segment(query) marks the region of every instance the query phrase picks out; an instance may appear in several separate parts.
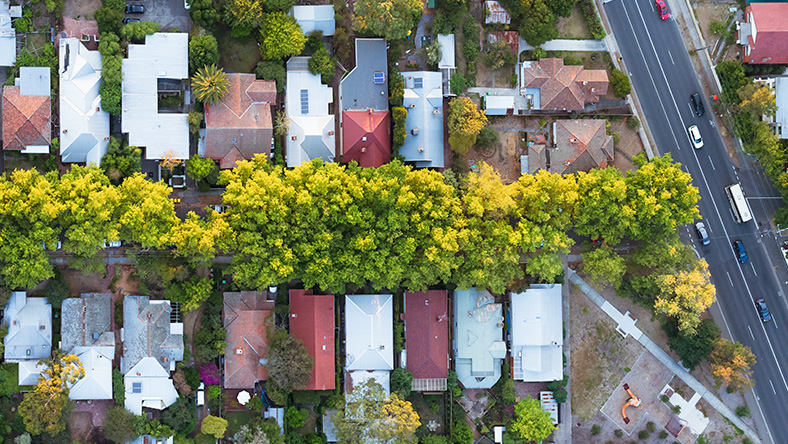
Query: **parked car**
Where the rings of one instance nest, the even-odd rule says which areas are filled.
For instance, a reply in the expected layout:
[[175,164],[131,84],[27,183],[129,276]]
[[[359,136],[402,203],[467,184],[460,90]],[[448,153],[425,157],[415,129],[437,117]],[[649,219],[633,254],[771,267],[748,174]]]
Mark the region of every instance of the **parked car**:
[[756,306],[763,322],[767,322],[772,319],[769,311],[766,305],[765,299],[761,298],[757,300],[756,301]]
[[102,245],[102,248],[106,249],[107,248],[117,248],[121,247],[122,243],[118,240],[116,241],[112,241],[108,242],[105,238],[104,241]]
[[695,225],[698,235],[701,240],[703,245],[708,245],[710,242],[709,235],[708,237],[707,231],[703,222],[697,222]]
[[698,93],[695,93],[691,95],[691,101],[696,114],[699,118],[701,116],[705,113],[705,109],[700,96]]
[[140,22],[141,20],[137,18],[125,18],[122,20],[123,24],[136,23]]
[[695,149],[699,149],[703,147],[703,141],[698,128],[697,125],[693,125],[688,128],[688,133],[691,140]]
[[666,4],[664,0],[655,0],[655,3],[658,11],[662,20],[667,20],[669,17],[669,15]]
[[145,12],[145,10],[144,5],[139,5],[127,4],[126,6],[125,13],[128,14],[141,14]]
[[204,382],[200,382],[200,384],[196,393],[196,399],[195,397],[196,405],[200,406],[204,405],[205,401],[205,386]]
[[746,263],[748,260],[748,256],[747,256],[745,248],[741,240],[736,240],[734,243],[734,248],[738,256],[738,259],[741,264]]

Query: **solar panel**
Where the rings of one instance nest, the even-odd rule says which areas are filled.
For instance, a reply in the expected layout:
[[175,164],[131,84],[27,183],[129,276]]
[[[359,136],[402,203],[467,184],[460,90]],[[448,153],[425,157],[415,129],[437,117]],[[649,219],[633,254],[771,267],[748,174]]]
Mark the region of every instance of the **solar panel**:
[[302,89],[303,90],[300,90],[301,97],[300,95],[301,101],[301,113],[305,115],[309,113],[308,96],[308,89]]
[[378,71],[373,73],[373,80],[374,84],[379,85],[384,83],[385,81],[385,74],[382,72]]
[[141,382],[133,382],[132,393],[138,394],[141,393],[142,386]]
[[423,88],[423,78],[418,77],[413,79],[414,81],[414,89],[419,89]]

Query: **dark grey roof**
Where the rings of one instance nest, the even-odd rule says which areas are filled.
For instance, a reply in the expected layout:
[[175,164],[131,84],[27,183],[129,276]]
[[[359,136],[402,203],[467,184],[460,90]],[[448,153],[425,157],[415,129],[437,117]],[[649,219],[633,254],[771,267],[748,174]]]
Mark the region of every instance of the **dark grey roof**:
[[115,342],[114,334],[111,327],[111,317],[112,313],[111,294],[87,293],[78,298],[69,298],[64,300],[62,304],[61,333],[61,349],[68,354],[76,347],[83,346],[110,347],[114,348]]
[[173,362],[183,360],[183,345],[182,324],[171,323],[171,315],[172,309],[169,301],[163,300],[152,301],[146,296],[125,296],[124,301],[124,313],[123,356],[121,360],[121,371],[124,375],[145,357],[155,357],[164,369],[170,369]]
[[[388,70],[386,40],[377,38],[360,38],[355,40],[356,50],[356,67],[341,80],[341,96],[340,101],[342,110],[366,110],[371,108],[376,111],[388,111]],[[374,79],[376,73],[383,73],[384,81],[379,84],[375,84]]]

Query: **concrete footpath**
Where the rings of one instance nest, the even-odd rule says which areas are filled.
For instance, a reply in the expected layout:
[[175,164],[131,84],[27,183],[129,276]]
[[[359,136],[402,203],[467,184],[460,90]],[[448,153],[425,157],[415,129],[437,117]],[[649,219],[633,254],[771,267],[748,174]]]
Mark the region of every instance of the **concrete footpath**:
[[[685,369],[677,363],[663,350],[652,341],[636,327],[633,322],[625,322],[619,326],[640,342],[648,351],[720,413],[728,419],[732,424],[740,429],[755,443],[762,443],[756,432],[741,420],[732,409],[725,405],[719,398],[696,379]],[[618,323],[626,317],[619,312],[593,288],[571,269],[567,269],[569,282],[577,285],[579,289]]]
[[[605,43],[601,40],[584,40],[562,39],[556,39],[545,42],[545,43],[539,47],[547,51],[587,51],[591,52],[598,51],[604,52],[606,49]],[[521,37],[519,39],[519,52],[535,49],[530,45]]]

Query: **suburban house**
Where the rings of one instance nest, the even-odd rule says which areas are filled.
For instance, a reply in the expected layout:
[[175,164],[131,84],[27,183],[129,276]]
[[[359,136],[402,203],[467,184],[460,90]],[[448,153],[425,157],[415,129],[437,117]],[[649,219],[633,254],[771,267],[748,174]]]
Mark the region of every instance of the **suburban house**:
[[20,77],[16,78],[14,86],[7,86],[3,87],[2,116],[4,149],[21,151],[23,153],[49,153],[49,147],[51,140],[51,128],[50,67],[21,67],[19,71]]
[[775,135],[776,135],[781,139],[788,139],[788,77],[780,76],[773,78],[773,83],[775,98],[777,109],[774,116],[764,116],[763,120],[769,121]]
[[304,390],[333,390],[335,386],[335,326],[334,295],[314,295],[311,290],[292,289],[289,293],[290,301],[290,332],[293,337],[303,342],[309,353],[315,359],[314,368],[310,380]]
[[340,81],[340,95],[342,138],[342,161],[348,163],[355,160],[361,167],[378,167],[388,162],[391,156],[391,142],[388,86],[387,42],[382,38],[360,38],[355,40],[355,68]]
[[497,382],[501,375],[501,368],[507,352],[506,344],[503,340],[503,319],[502,305],[495,302],[495,298],[486,290],[480,290],[475,287],[467,290],[459,290],[454,292],[454,327],[453,348],[455,363],[455,371],[462,386],[467,389],[489,389]]
[[741,58],[743,63],[764,64],[788,64],[788,2],[751,2],[745,7],[743,21],[736,23],[739,32],[738,43],[742,45]]
[[287,79],[285,111],[289,121],[286,148],[287,166],[292,168],[314,159],[320,159],[326,162],[333,162],[336,154],[335,117],[331,112],[330,106],[333,102],[333,89],[321,82],[321,76],[312,74],[308,70],[308,57],[291,57],[287,63]]
[[403,145],[399,150],[399,154],[403,156],[406,162],[414,162],[416,167],[444,168],[444,131],[442,81],[442,76],[440,72],[432,72],[420,71],[418,72],[404,72],[405,84],[403,105],[407,110],[406,126],[407,134]]
[[448,295],[446,290],[430,290],[421,292],[406,292],[404,305],[406,352],[406,367],[413,374],[412,390],[422,392],[437,392],[446,391],[449,365],[448,335],[449,331]]
[[442,75],[443,94],[445,97],[452,96],[450,89],[449,80],[456,70],[455,51],[455,41],[454,34],[446,34],[448,35],[438,34],[437,40],[441,48],[441,58],[438,64],[438,68]]
[[61,38],[59,42],[59,77],[60,89],[59,93],[60,107],[59,117],[60,121],[60,152],[63,163],[81,163],[99,165],[108,148],[110,114],[101,109],[101,99],[99,92],[101,82],[102,58],[98,51],[91,51],[76,38]]
[[235,168],[237,161],[250,160],[258,153],[269,155],[272,149],[273,139],[273,129],[272,108],[276,101],[276,85],[274,81],[256,80],[255,74],[228,73],[227,78],[229,83],[228,92],[218,104],[205,104],[205,122],[206,128],[201,130],[199,153],[204,157],[218,161],[222,169]]
[[587,172],[593,168],[604,168],[614,160],[614,146],[613,137],[606,134],[606,121],[602,119],[580,119],[578,120],[559,120],[553,122],[552,133],[552,146],[548,149],[542,144],[537,144],[530,146],[527,158],[528,172],[532,174],[541,169],[560,174],[570,174],[581,171]]
[[523,293],[512,293],[511,298],[511,329],[510,342],[512,379],[519,381],[534,382],[556,381],[563,379],[563,329],[562,306],[562,284],[532,284],[530,288]]
[[520,64],[520,75],[519,80],[520,94],[526,98],[526,110],[573,111],[584,111],[586,103],[595,103],[599,101],[599,97],[606,94],[609,84],[607,72],[603,70],[588,70],[581,66],[566,66],[561,58],[545,58],[537,61],[525,61]]
[[0,67],[14,66],[16,58],[16,34],[15,30],[12,26],[12,19],[22,17],[22,6],[10,6],[9,0],[0,0]]
[[187,88],[189,76],[188,68],[188,33],[156,33],[146,36],[145,44],[128,44],[128,58],[122,60],[122,133],[128,133],[128,144],[143,148],[145,158],[150,160],[173,159],[189,159],[189,127],[187,121],[187,113],[167,112],[159,112],[159,94],[184,94],[188,96]]
[[64,353],[76,355],[83,366],[85,376],[70,387],[69,399],[76,400],[113,399],[112,382],[112,363],[115,352],[115,336],[112,330],[112,294],[87,293],[78,298],[69,298],[62,301],[61,318],[61,348]]
[[333,36],[335,32],[335,10],[333,5],[330,4],[326,5],[296,5],[291,8],[288,15],[296,19],[296,21],[300,26],[303,34],[308,35],[315,31],[321,31],[324,36]]
[[173,404],[179,397],[169,373],[174,371],[176,362],[183,360],[184,349],[183,326],[179,312],[169,300],[152,300],[147,296],[125,296],[123,303],[123,316],[124,326],[121,330],[121,339],[124,343],[120,363],[120,370],[124,375],[125,397],[125,408],[135,414],[141,415],[143,407],[161,410]]
[[37,365],[39,360],[51,357],[52,341],[52,307],[44,297],[27,297],[26,291],[14,291],[5,307],[3,322],[8,324],[8,332],[4,339],[4,362],[19,363],[19,375],[18,384],[23,385],[35,385],[40,375],[40,369]]
[[360,384],[369,379],[373,379],[383,387],[388,397],[390,385],[390,373],[394,368],[393,343],[393,298],[391,294],[362,294],[358,295],[345,295],[345,342],[346,353],[345,370],[350,376],[345,380],[350,383],[345,392],[352,391],[352,385]]
[[484,2],[485,14],[485,24],[511,24],[511,16],[499,2],[494,0],[488,0]]
[[257,382],[268,379],[268,372],[265,364],[268,350],[269,334],[273,332],[273,314],[274,302],[267,300],[264,295],[256,291],[245,291],[241,292],[224,292],[223,325],[227,333],[224,367],[224,388],[229,389],[254,389]]

